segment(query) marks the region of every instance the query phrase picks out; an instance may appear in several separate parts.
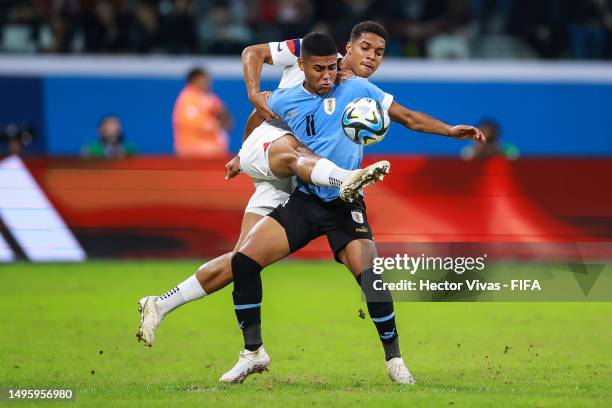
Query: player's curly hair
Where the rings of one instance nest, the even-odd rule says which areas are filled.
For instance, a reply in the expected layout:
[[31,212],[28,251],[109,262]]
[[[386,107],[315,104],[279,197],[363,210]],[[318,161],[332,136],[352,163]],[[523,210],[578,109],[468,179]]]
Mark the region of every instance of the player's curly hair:
[[302,55],[315,56],[322,56],[337,55],[337,47],[332,37],[328,34],[317,32],[312,32],[303,37],[301,47]]
[[350,36],[350,41],[352,42],[356,40],[364,33],[372,33],[379,36],[384,39],[386,44],[388,43],[388,35],[384,27],[380,24],[374,21],[364,21],[357,24],[352,28]]

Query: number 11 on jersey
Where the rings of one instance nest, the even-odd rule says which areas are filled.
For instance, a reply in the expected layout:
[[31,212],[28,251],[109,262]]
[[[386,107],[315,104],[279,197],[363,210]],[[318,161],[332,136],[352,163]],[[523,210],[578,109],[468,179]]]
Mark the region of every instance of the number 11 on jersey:
[[307,115],[306,118],[306,131],[308,136],[315,136],[316,134],[314,118],[314,115]]

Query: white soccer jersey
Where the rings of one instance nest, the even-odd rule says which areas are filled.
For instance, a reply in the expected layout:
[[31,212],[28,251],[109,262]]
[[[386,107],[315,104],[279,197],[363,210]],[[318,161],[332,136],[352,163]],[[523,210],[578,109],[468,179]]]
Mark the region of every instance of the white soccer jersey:
[[305,79],[303,71],[299,68],[298,59],[301,54],[301,39],[293,39],[280,42],[270,42],[269,45],[272,57],[272,64],[277,65],[284,66],[283,74],[280,82],[277,88],[289,88],[301,84]]

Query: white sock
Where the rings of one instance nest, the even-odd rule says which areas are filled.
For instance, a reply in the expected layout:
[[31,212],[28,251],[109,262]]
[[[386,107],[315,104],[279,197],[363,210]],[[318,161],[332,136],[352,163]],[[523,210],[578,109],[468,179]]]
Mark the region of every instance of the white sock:
[[312,183],[318,186],[340,187],[343,181],[344,181],[354,172],[339,167],[328,159],[322,158],[316,162],[311,174]]
[[182,282],[172,289],[160,296],[156,298],[156,303],[164,315],[182,305],[191,301],[196,300],[206,295],[206,293],[201,286],[199,282],[194,274]]

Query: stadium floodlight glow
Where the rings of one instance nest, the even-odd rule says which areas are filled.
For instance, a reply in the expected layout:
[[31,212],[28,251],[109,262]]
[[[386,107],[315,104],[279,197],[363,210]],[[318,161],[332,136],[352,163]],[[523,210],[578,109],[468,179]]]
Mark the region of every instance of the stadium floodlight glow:
[[[87,258],[85,252],[55,209],[49,201],[24,164],[18,156],[12,156],[0,162],[0,216],[5,226],[28,259],[34,262],[48,262],[52,261],[73,262],[83,261]],[[3,245],[0,241],[0,252]]]

